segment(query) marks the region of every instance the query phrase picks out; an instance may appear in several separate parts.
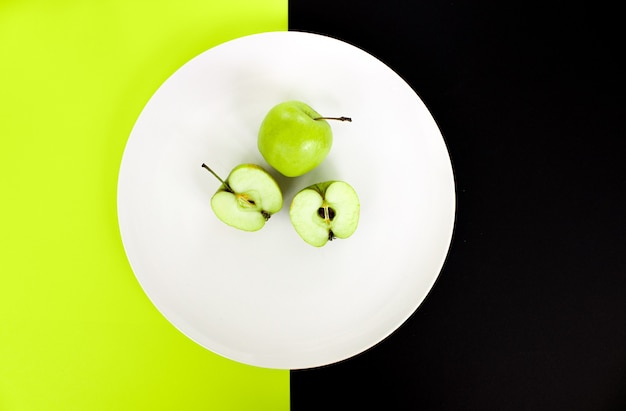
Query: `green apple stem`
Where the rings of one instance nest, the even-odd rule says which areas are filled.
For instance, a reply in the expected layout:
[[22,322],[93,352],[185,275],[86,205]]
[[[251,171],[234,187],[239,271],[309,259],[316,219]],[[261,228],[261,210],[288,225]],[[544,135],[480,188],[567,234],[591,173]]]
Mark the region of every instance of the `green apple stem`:
[[332,231],[333,230],[329,230],[328,240],[331,241],[333,241],[336,237]]
[[204,163],[203,162],[202,167],[206,169],[223,184],[227,191],[234,193],[234,192],[230,187],[227,182],[226,182],[209,167]]
[[353,120],[349,117],[346,117],[342,116],[340,117],[319,117],[312,119],[315,120],[333,120],[350,122]]

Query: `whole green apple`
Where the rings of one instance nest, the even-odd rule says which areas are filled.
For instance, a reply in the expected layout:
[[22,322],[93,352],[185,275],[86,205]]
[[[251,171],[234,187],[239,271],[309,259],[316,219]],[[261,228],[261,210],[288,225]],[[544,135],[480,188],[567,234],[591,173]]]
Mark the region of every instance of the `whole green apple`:
[[301,238],[309,244],[320,248],[337,237],[343,239],[350,237],[357,229],[360,213],[360,201],[354,188],[344,181],[328,181],[310,186],[302,190],[295,195],[290,206],[290,219],[294,228]]
[[282,193],[277,183],[271,175],[260,166],[253,164],[241,164],[233,169],[225,181],[203,162],[202,167],[208,170],[222,183],[211,199],[211,206],[216,216],[223,222],[228,225],[244,231],[255,231],[260,230],[271,216],[282,208],[283,202]]
[[331,128],[326,120],[352,121],[347,117],[323,117],[308,105],[299,101],[286,101],[275,106],[267,113],[260,127],[258,135],[258,149],[269,165],[287,177],[296,177],[304,174],[316,168],[327,156],[332,146],[333,136]]

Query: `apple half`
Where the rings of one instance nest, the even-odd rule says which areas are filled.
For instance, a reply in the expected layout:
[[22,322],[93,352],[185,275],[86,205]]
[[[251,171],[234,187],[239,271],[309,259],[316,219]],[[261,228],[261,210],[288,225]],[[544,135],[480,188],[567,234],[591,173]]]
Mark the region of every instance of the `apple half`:
[[357,230],[360,214],[360,203],[357,193],[348,183],[341,181],[328,181],[310,186],[300,191],[294,196],[290,208],[290,220],[295,230],[304,241],[313,246],[320,247],[337,238],[344,239],[349,237]]
[[223,180],[205,164],[201,166],[208,170],[222,183],[211,199],[211,206],[214,213],[225,224],[244,231],[256,231],[261,229],[270,217],[281,209],[283,205],[283,197],[279,186],[273,177],[263,168],[254,164],[242,164],[237,166],[231,171],[226,180]]

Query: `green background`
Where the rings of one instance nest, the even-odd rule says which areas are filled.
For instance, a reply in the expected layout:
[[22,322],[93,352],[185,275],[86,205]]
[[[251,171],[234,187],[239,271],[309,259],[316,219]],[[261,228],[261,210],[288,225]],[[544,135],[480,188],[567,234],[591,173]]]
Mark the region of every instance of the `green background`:
[[140,111],[158,86],[188,59],[224,41],[257,32],[287,30],[287,0],[201,0],[158,1],[0,0],[0,216],[0,410],[289,410],[289,371],[263,369],[236,363],[205,350],[182,335],[160,315],[139,286],[126,259],[117,225],[116,191],[119,166],[127,138]]

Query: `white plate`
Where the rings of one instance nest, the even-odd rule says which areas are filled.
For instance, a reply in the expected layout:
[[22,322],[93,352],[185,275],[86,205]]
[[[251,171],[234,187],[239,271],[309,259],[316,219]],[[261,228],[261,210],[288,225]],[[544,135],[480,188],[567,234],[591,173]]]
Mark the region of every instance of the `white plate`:
[[[294,369],[316,367],[347,359],[375,345],[399,327],[420,305],[438,276],[445,259],[453,230],[455,207],[454,177],[446,146],[437,125],[418,95],[392,70],[365,51],[330,37],[300,32],[270,32],[236,39],[208,50],[181,67],[153,95],[136,122],[124,152],[118,181],[118,210],[121,235],[130,264],[140,284],[159,311],[185,335],[215,353],[243,363],[267,368]],[[223,225],[210,210],[210,199],[220,183],[200,166],[204,161],[225,178],[234,166],[249,161],[270,169],[256,148],[257,130],[265,114],[275,104],[289,99],[303,100],[323,115],[352,117],[353,123],[333,122],[334,144],[327,159],[317,169],[302,177],[289,179],[274,174],[284,189],[285,205],[261,230],[250,234]],[[302,242],[289,223],[288,208],[294,194],[309,184],[332,179],[346,180],[357,190],[361,201],[361,224],[350,239],[336,240],[319,249]]]

